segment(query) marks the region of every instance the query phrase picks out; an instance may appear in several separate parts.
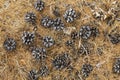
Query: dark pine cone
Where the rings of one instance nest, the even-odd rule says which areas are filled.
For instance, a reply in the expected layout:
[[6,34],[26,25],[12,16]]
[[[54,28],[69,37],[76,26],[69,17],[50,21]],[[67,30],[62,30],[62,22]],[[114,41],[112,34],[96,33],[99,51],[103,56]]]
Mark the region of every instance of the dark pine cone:
[[79,37],[78,32],[74,31],[71,33],[71,38],[73,39],[77,39]]
[[24,31],[22,35],[22,41],[25,45],[29,45],[33,43],[35,36],[35,35],[32,31],[32,33],[28,31]]
[[25,18],[26,22],[28,22],[34,24],[36,23],[36,15],[32,12],[27,12],[27,15],[26,13]]
[[12,51],[16,49],[16,41],[12,38],[8,38],[4,41],[3,45],[5,49],[5,50],[10,51]]
[[49,74],[49,70],[47,66],[42,66],[39,71],[38,74],[39,72],[40,76],[47,76]]
[[120,42],[120,34],[116,33],[115,34],[109,35],[109,37],[110,41],[114,44],[116,44]]
[[35,59],[40,60],[42,60],[46,58],[47,52],[46,54],[46,49],[42,48],[34,47],[32,50],[32,55]]
[[71,8],[67,10],[66,11],[63,16],[67,23],[68,22],[73,22],[76,18],[77,16],[76,11],[75,11]]
[[50,17],[46,16],[42,18],[41,21],[41,25],[47,28],[51,27],[53,25],[53,21],[54,20],[50,19]]
[[59,31],[64,29],[64,24],[60,18],[56,18],[53,23],[53,29]]
[[91,30],[92,33],[90,34],[94,37],[97,37],[99,34],[100,33],[98,28],[94,27],[92,27]]
[[120,74],[120,58],[118,59],[117,60],[114,64],[113,67],[113,72],[119,74]]
[[55,42],[52,37],[48,36],[45,36],[43,39],[43,45],[47,48],[48,48],[54,45],[55,43]]
[[38,80],[38,78],[39,78],[36,70],[31,70],[28,75],[28,80]]
[[39,11],[42,11],[44,9],[44,5],[45,3],[41,0],[37,0],[34,5],[35,9]]
[[52,62],[54,68],[55,67],[57,69],[62,69],[66,67],[70,64],[70,59],[68,54],[66,53],[62,54],[61,54],[57,56],[56,56]]
[[82,26],[79,32],[79,36],[83,39],[85,39],[85,40],[90,38],[91,36],[91,32],[92,34],[90,26]]
[[72,47],[74,45],[74,41],[72,40],[68,40],[65,42],[66,46]]
[[93,70],[93,66],[89,64],[84,64],[82,67],[81,72],[83,76],[84,77],[88,77],[92,70]]

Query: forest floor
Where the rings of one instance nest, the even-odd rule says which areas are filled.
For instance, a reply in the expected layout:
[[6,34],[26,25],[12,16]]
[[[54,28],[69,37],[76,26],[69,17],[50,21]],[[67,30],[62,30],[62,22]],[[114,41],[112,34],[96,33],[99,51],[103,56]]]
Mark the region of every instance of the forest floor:
[[[56,45],[49,49],[47,49],[49,54],[46,63],[50,70],[50,71],[49,75],[44,77],[40,77],[39,80],[65,80],[62,78],[66,77],[67,80],[81,80],[75,77],[76,76],[75,72],[80,70],[82,65],[87,62],[93,65],[93,70],[90,74],[88,78],[85,79],[88,80],[120,80],[120,75],[114,74],[112,70],[113,64],[115,62],[116,58],[120,58],[120,44],[115,45],[111,43],[109,39],[106,35],[114,31],[116,32],[120,32],[120,1],[118,0],[43,0],[45,3],[45,8],[42,12],[38,12],[34,7],[34,2],[37,0],[0,0],[0,80],[27,80],[28,75],[27,77],[29,71],[32,69],[36,69],[40,68],[41,64],[36,62],[32,57],[29,50],[28,49],[27,51],[28,47],[24,46],[21,41],[21,35],[23,31],[27,30],[31,31],[33,30],[33,26],[25,22],[24,17],[26,13],[31,11],[35,13],[37,16],[37,24],[38,28],[36,32],[41,35],[44,36],[49,35],[53,37],[59,43],[60,41],[60,46]],[[80,12],[80,18],[78,19],[73,23],[69,24],[67,23],[63,20],[66,26],[66,29],[75,30],[79,30],[82,25],[89,25],[96,26],[98,27],[100,31],[100,35],[94,40],[90,39],[88,42],[95,46],[94,47],[90,55],[85,56],[81,56],[78,58],[78,56],[73,54],[74,51],[68,48],[64,45],[65,41],[70,39],[70,35],[69,35],[71,31],[67,33],[66,30],[64,33],[68,35],[63,35],[63,33],[57,32],[53,30],[43,28],[40,24],[40,20],[44,15],[48,15],[53,18],[55,18],[54,14],[52,13],[55,6],[59,7],[61,16],[61,18],[67,8],[71,7],[77,11],[78,12]],[[51,65],[52,57],[57,54],[55,53],[60,53],[62,52],[67,52],[72,56],[77,57],[77,60],[74,62],[73,60],[71,65],[75,68],[74,69],[71,75],[69,75],[67,70],[65,69],[60,71],[56,70],[53,70],[52,66]],[[11,37],[15,39],[17,42],[17,46],[16,50],[12,52],[8,52],[3,48],[3,44],[5,40],[7,37]],[[36,45],[40,45],[42,46],[40,41],[38,40],[40,39],[36,39],[35,44]],[[118,18],[114,18],[115,14],[115,11],[118,10],[119,8]],[[104,14],[102,15],[101,15],[99,19],[98,19],[94,17],[98,16],[100,11]],[[80,40],[76,40],[76,47],[80,46]],[[53,79],[53,76],[58,76],[61,78],[57,79]],[[62,41],[59,40],[59,37],[63,37]],[[108,17],[112,16],[112,18]]]

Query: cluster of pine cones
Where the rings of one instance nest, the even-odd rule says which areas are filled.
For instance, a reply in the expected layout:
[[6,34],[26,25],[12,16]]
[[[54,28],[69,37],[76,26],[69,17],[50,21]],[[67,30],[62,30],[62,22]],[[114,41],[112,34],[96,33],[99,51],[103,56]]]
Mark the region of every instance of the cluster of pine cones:
[[[53,47],[55,44],[56,46],[56,41],[53,37],[49,35],[48,36],[44,36],[41,38],[43,46],[45,47],[41,47],[33,46],[31,45],[34,44],[35,39],[36,35],[36,30],[33,30],[33,32],[27,31],[23,31],[23,33],[21,36],[21,40],[24,45],[30,47],[31,54],[35,60],[42,62],[43,61],[48,57],[51,57],[47,55],[49,54],[48,53],[47,49]],[[77,50],[77,54],[80,55],[86,55],[90,53],[90,47],[88,42],[86,41],[92,38],[94,38],[99,37],[100,33],[99,28],[97,27],[92,26],[88,25],[85,25],[81,26],[79,31],[75,31],[71,32],[70,38],[72,39],[66,41],[65,44],[68,47],[74,47],[76,39],[81,39],[83,45]],[[40,25],[45,28],[50,29],[52,29],[57,32],[63,32],[64,28],[65,30],[65,25],[63,20],[62,22],[62,18],[64,19],[66,23],[71,23],[75,22],[75,20],[79,19],[80,16],[77,11],[72,8],[70,8],[66,10],[61,19],[61,15],[58,9],[55,9],[53,12],[53,13],[56,17],[57,18],[53,19],[49,16],[43,16],[41,20],[40,21]],[[63,53],[57,55],[53,58],[52,63],[53,68],[57,69],[55,70],[61,70],[70,67],[72,62],[71,60],[71,56],[67,52],[63,52]],[[46,76],[50,74],[50,71],[47,65],[43,65],[39,70],[34,70],[34,69],[29,72],[28,76],[30,80],[38,80],[40,76]],[[4,41],[3,46],[5,50],[10,52],[16,50],[17,47],[16,47],[18,43],[17,42],[16,40],[10,37]],[[36,29],[38,28],[36,24],[37,24],[37,20],[36,22],[37,17],[35,13],[33,12],[27,12],[25,15],[25,20],[28,24],[32,24]],[[87,78],[93,69],[94,69],[92,65],[88,63],[85,63],[81,68],[80,73],[82,76],[83,77]],[[114,34],[109,34],[108,36],[111,43],[116,44],[120,43],[120,34],[116,34],[118,33]],[[45,2],[44,2],[41,0],[37,0],[34,5],[35,9],[40,12],[44,11],[45,6]],[[118,59],[114,65],[113,68],[113,72],[120,74],[120,59]]]

